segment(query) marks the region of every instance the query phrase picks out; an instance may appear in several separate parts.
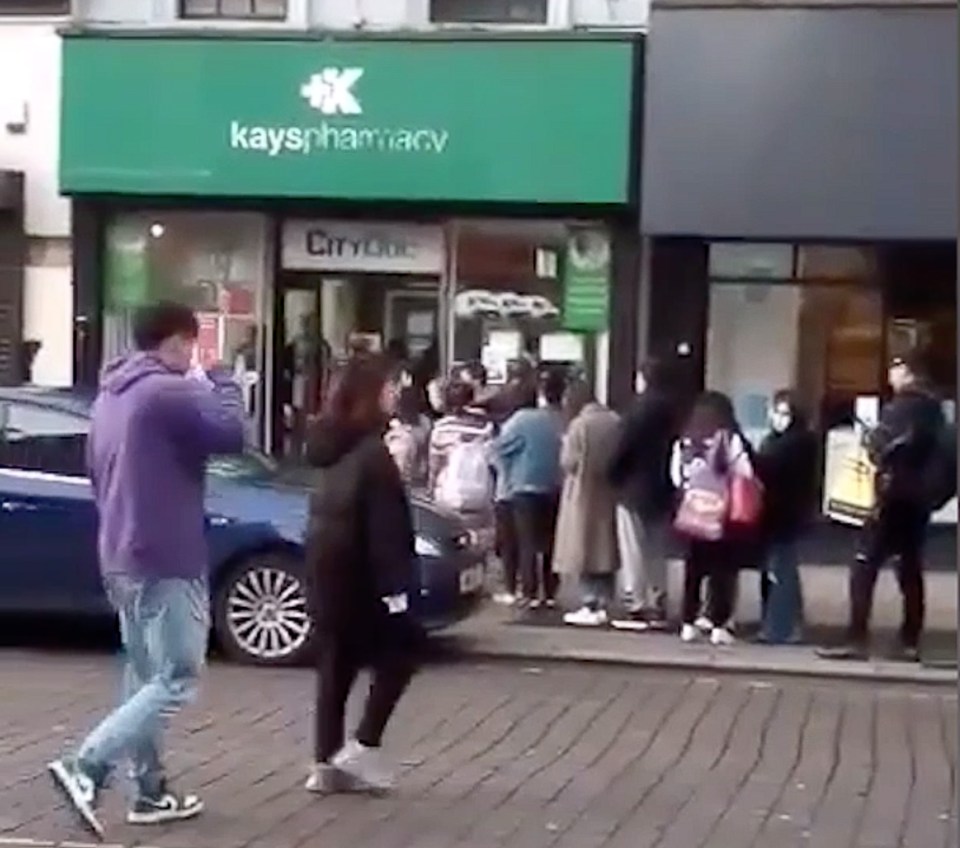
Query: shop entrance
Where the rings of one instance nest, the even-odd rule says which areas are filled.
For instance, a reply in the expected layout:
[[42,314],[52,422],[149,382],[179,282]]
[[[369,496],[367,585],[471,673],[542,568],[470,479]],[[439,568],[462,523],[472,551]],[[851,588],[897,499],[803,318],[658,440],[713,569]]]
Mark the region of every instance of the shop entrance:
[[272,453],[291,462],[302,458],[308,421],[320,411],[334,369],[351,355],[363,351],[382,352],[399,362],[410,362],[415,369],[420,362],[438,361],[437,349],[440,334],[439,281],[395,274],[334,274],[298,271],[281,274],[275,300],[274,371]]

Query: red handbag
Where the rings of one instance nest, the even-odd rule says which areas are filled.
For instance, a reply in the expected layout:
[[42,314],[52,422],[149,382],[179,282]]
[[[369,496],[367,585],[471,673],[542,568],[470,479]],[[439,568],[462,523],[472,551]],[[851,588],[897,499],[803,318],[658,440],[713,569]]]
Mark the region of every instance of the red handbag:
[[731,480],[729,488],[729,503],[728,522],[734,526],[751,528],[756,526],[761,519],[763,508],[763,489],[761,483],[754,477],[748,477],[734,473]]

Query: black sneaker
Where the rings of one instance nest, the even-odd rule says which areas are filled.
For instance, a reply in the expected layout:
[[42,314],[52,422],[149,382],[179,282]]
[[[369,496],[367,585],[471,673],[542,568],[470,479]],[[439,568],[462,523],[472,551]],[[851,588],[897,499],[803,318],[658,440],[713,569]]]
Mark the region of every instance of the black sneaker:
[[844,660],[851,661],[865,661],[869,659],[869,651],[867,646],[859,644],[849,644],[836,647],[824,647],[816,649],[816,654],[819,658],[829,660],[840,661]]
[[127,823],[134,825],[152,825],[185,820],[199,815],[204,809],[203,803],[198,796],[190,794],[180,796],[165,788],[157,798],[139,797],[127,814]]
[[48,764],[48,770],[56,787],[65,797],[85,826],[99,838],[103,838],[104,832],[103,827],[96,815],[97,795],[97,787],[95,782],[79,768],[75,761],[65,760],[57,760]]

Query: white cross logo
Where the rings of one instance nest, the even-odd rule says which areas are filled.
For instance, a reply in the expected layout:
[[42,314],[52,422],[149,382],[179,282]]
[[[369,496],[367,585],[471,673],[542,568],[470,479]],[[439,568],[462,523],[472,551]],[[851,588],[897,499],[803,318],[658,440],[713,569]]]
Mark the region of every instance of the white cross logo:
[[362,115],[362,107],[352,89],[364,72],[363,68],[338,68],[328,67],[313,75],[309,79],[301,88],[301,94],[311,107],[326,115],[342,114],[347,115]]

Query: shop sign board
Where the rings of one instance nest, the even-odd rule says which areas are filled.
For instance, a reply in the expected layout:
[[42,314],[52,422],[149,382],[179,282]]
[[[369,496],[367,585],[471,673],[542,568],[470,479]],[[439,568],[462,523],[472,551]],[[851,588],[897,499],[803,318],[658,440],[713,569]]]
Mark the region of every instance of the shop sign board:
[[109,36],[73,35],[64,38],[60,170],[60,189],[66,193],[548,203],[621,204],[629,201],[635,41],[606,38],[413,40],[294,40],[287,38],[146,37],[130,33]]
[[443,229],[439,226],[407,224],[346,222],[322,220],[289,220],[284,223],[282,247],[282,266],[290,270],[301,270],[439,275],[443,273],[445,258]]
[[584,228],[573,231],[569,236],[563,262],[563,325],[566,330],[585,332],[602,332],[608,328],[610,280],[610,243],[608,234],[603,229]]

